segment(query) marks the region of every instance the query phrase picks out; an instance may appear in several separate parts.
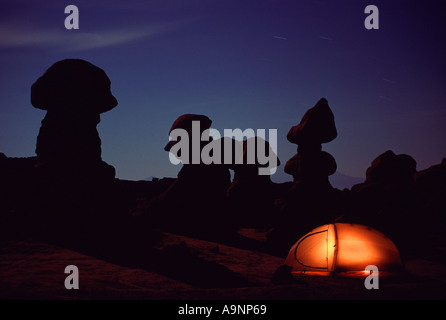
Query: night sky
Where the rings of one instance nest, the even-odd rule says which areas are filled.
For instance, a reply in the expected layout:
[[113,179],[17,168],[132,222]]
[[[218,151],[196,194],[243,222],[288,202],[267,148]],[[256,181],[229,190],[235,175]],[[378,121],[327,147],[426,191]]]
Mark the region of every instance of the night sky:
[[[222,133],[225,128],[278,129],[278,153],[282,163],[273,177],[274,182],[293,179],[283,172],[284,163],[296,153],[296,146],[286,141],[286,135],[290,127],[299,123],[304,113],[322,97],[326,98],[335,116],[339,137],[322,147],[336,158],[339,173],[363,178],[367,168],[375,157],[387,150],[411,155],[417,162],[418,171],[439,163],[446,155],[446,13],[444,1],[379,1],[345,0],[339,1],[281,0],[209,1],[180,0],[138,1],[62,1],[0,0],[0,151],[11,157],[35,156],[36,139],[45,111],[35,109],[30,102],[30,86],[54,62],[67,58],[79,58],[87,60],[103,69],[112,81],[112,94],[120,101],[118,107],[102,115],[98,129],[102,142],[102,159],[115,167],[118,178],[136,180],[151,177],[175,177],[181,166],[170,164],[168,154],[162,149],[168,140],[168,132],[174,120],[183,113],[205,114],[213,120],[213,127]],[[379,30],[368,30],[364,27],[365,7],[374,3],[379,9]],[[72,4],[79,8],[79,30],[68,30],[64,28],[65,7]]]

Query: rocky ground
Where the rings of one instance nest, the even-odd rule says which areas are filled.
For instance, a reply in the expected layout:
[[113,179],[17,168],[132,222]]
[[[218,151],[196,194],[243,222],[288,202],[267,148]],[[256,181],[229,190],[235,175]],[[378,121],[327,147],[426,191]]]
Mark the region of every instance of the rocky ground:
[[[183,243],[194,257],[226,267],[240,277],[240,282],[228,283],[228,287],[208,287],[196,278],[201,276],[197,270],[187,270],[191,274],[180,281],[175,275],[171,276],[142,268],[125,266],[109,262],[56,245],[37,241],[15,240],[3,241],[0,250],[0,299],[96,299],[203,300],[263,300],[378,299],[390,299],[394,300],[409,299],[445,299],[446,271],[446,264],[433,259],[417,258],[405,261],[405,271],[398,275],[384,276],[380,279],[378,290],[367,290],[364,285],[365,277],[325,276],[302,275],[285,284],[275,284],[272,280],[275,272],[284,262],[284,258],[265,253],[179,235],[165,233],[164,246]],[[79,270],[79,290],[67,290],[64,285],[64,280],[68,275],[63,272],[67,265],[76,265]],[[181,255],[171,258],[176,270],[185,268]],[[242,230],[247,236],[260,233],[250,229]],[[218,270],[213,276],[211,267],[206,277],[220,276]]]

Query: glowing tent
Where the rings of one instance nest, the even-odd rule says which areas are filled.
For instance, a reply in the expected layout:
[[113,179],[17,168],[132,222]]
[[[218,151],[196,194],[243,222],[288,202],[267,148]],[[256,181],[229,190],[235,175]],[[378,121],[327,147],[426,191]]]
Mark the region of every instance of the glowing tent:
[[346,272],[363,272],[368,265],[373,265],[377,266],[379,271],[393,271],[401,269],[402,265],[398,250],[392,241],[380,232],[369,227],[357,224],[338,223],[324,225],[312,230],[296,242],[292,247],[287,257],[285,264],[292,267],[292,274],[306,273],[327,275],[331,273]]

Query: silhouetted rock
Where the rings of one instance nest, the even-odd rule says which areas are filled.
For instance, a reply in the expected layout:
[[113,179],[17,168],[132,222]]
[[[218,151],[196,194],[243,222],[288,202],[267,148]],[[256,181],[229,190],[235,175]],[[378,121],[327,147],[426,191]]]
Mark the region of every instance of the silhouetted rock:
[[[123,209],[128,197],[122,194],[119,184],[115,184],[115,168],[101,159],[101,141],[96,127],[100,121],[100,114],[116,107],[117,101],[110,91],[110,80],[102,69],[86,61],[79,59],[66,59],[55,63],[31,86],[31,102],[34,107],[46,111],[37,140],[33,172],[28,182],[34,189],[32,195],[24,200],[33,204],[34,212],[22,210],[20,218],[33,226],[34,235],[79,244],[93,243],[98,239],[110,237],[115,233],[118,225],[123,227],[128,221]],[[122,198],[116,197],[121,194]]]
[[340,214],[340,206],[343,195],[332,187],[328,177],[336,172],[337,165],[335,159],[328,153],[322,150],[322,143],[327,143],[336,138],[337,132],[333,114],[326,99],[321,98],[315,106],[307,111],[298,125],[291,128],[287,135],[287,140],[298,145],[297,154],[287,161],[284,171],[293,176],[293,183],[288,191],[279,202],[283,211],[276,229],[268,235],[270,241],[284,247],[292,243],[293,239],[302,235],[310,229],[322,224],[330,222]]
[[[198,164],[192,163],[192,142],[189,138],[189,158],[179,171],[177,180],[160,196],[150,199],[146,205],[143,216],[151,224],[157,224],[168,229],[184,233],[207,234],[225,229],[224,225],[229,223],[227,217],[222,216],[225,212],[224,204],[225,204],[226,191],[231,182],[229,169],[225,166],[220,164],[205,164],[200,160]],[[169,133],[176,129],[184,129],[192,139],[192,122],[197,120],[200,125],[200,137],[204,130],[209,129],[212,121],[204,115],[186,114],[179,117],[174,123]],[[179,141],[171,140],[165,147],[166,152],[172,149]],[[207,145],[210,141],[201,141],[199,152]]]
[[[189,154],[191,158],[192,144],[192,136],[193,122],[198,122],[200,126],[200,138],[202,132],[211,127],[212,121],[208,117],[204,115],[190,114],[184,114],[176,119],[172,125],[171,129],[169,130],[169,134],[176,129],[182,129],[186,131],[189,135],[189,140],[190,146],[189,150],[190,152]],[[178,141],[172,140],[167,143],[164,149],[165,151],[169,151]],[[190,164],[193,161],[189,161]]]
[[321,98],[315,106],[307,111],[298,125],[291,128],[286,137],[290,142],[298,144],[297,154],[287,161],[284,171],[293,176],[294,182],[318,189],[323,188],[331,188],[328,176],[335,173],[337,167],[335,159],[329,153],[322,151],[322,143],[329,142],[336,138],[337,132],[333,114],[326,99]]
[[434,165],[424,170],[417,172],[414,176],[414,186],[420,205],[424,207],[424,212],[426,219],[437,222],[435,224],[437,228],[443,226],[446,222],[446,158],[444,158],[440,164]]
[[292,158],[288,160],[284,168],[285,172],[293,176],[294,181],[300,181],[317,186],[320,185],[330,187],[328,177],[336,172],[337,166],[335,159],[328,153],[324,151],[322,151],[311,153],[301,152],[299,147],[299,153],[293,156]]
[[[18,158],[8,157],[2,153],[0,153],[0,184],[2,187],[4,192],[12,194],[17,192],[19,196],[25,196],[31,187],[33,188],[32,184],[34,176],[34,168],[36,161],[36,157],[24,157]],[[2,193],[3,196],[6,193]]]
[[259,139],[261,139],[260,143],[264,143],[269,157],[275,157],[277,168],[280,164],[280,160],[271,148],[268,142],[259,137],[254,137],[243,141],[242,144],[243,151],[241,164],[231,166],[234,170],[234,178],[231,185],[227,191],[227,195],[234,221],[237,225],[244,226],[270,227],[275,219],[277,219],[277,208],[274,203],[276,198],[280,197],[279,190],[276,184],[271,179],[271,175],[259,175],[259,168],[269,166],[266,164],[262,164],[258,161],[256,153],[257,148],[252,148],[251,153],[252,151],[255,158],[254,163],[248,164],[248,144],[253,143],[253,146],[257,146]]
[[[356,209],[355,218],[366,219],[362,222],[369,224],[368,220],[376,220],[372,223],[382,223],[388,226],[391,224],[396,224],[403,214],[409,216],[409,211],[403,212],[404,208],[414,206],[416,198],[414,195],[413,182],[413,177],[416,171],[416,163],[414,159],[408,155],[402,154],[397,156],[393,151],[388,150],[374,159],[366,172],[366,180],[362,183],[355,185],[351,188],[351,202],[353,206],[361,206],[360,210]],[[383,230],[387,226],[374,225],[379,229]],[[383,215],[388,210],[392,212],[385,217]]]
[[[430,220],[425,205],[420,202],[420,194],[414,186],[414,176],[416,172],[416,162],[411,156],[403,154],[397,155],[392,151],[388,150],[377,157],[371,162],[371,166],[367,169],[365,182],[352,186],[348,201],[348,213],[345,218],[347,222],[361,223],[373,227],[387,235],[397,244],[402,254],[406,255],[413,250],[421,243],[425,241],[426,237],[424,233],[427,229],[421,226]],[[417,234],[417,241],[412,236],[413,232]]]
[[[36,188],[34,176],[34,168],[37,157],[19,158],[10,158],[0,152],[0,237],[17,236],[26,234],[33,226],[27,223],[19,216],[18,212],[35,212],[36,208],[33,207],[33,201],[30,201],[36,196]],[[19,225],[19,229],[12,228],[12,225]]]
[[313,144],[320,144],[329,142],[333,140],[337,137],[337,132],[334,120],[334,116],[325,98],[321,98],[314,107],[313,107],[306,112],[298,125],[292,127],[287,134],[287,138],[289,142],[300,145]]
[[31,103],[37,108],[48,111],[42,122],[36,145],[37,163],[42,175],[56,179],[61,178],[79,180],[110,180],[114,178],[115,172],[114,168],[101,160],[101,142],[96,127],[100,121],[100,114],[112,109],[117,105],[117,101],[110,92],[110,81],[103,70],[86,61],[78,59],[67,59],[54,63],[31,87]]
[[402,183],[413,183],[413,176],[416,171],[416,161],[411,156],[403,154],[395,155],[390,149],[373,160],[370,167],[366,170],[366,183],[374,183],[374,182],[399,184]]
[[79,112],[84,112],[88,114],[99,114],[110,110],[117,106],[117,101],[110,91],[111,83],[105,72],[98,67],[84,60],[78,59],[65,59],[55,63],[31,86],[31,102],[33,106],[40,109],[50,111],[59,111],[64,113]]
[[416,162],[411,156],[403,154],[397,156],[393,151],[389,150],[374,159],[366,172],[366,180],[362,183],[353,186],[351,190],[354,196],[354,201],[361,203],[369,210],[374,210],[374,208],[381,207],[386,204],[393,203],[397,201],[407,202],[408,193],[411,193],[414,180],[414,175],[416,172]]
[[442,190],[446,189],[446,158],[444,158],[440,164],[434,165],[424,170],[419,171],[414,175],[414,179],[416,187],[423,190],[427,193],[434,193],[438,190]]

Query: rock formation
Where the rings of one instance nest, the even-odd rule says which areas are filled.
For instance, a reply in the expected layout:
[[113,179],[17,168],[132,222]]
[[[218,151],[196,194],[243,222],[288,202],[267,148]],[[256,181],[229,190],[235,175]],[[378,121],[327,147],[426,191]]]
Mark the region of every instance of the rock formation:
[[101,160],[101,142],[96,127],[100,121],[100,114],[110,110],[117,105],[117,101],[110,92],[110,80],[102,69],[86,61],[78,59],[67,59],[55,63],[31,86],[31,102],[34,107],[47,111],[46,115],[42,122],[36,144],[37,164],[43,175],[55,179],[61,178],[72,180],[110,180],[114,178],[115,172],[114,168]]
[[34,107],[46,111],[37,139],[35,168],[33,178],[35,189],[32,200],[37,212],[31,215],[25,212],[24,220],[28,220],[29,224],[37,226],[36,231],[39,235],[49,235],[54,238],[76,241],[77,243],[92,241],[92,237],[103,238],[104,232],[123,224],[122,219],[116,216],[124,213],[118,213],[117,197],[118,191],[114,188],[115,168],[101,159],[101,141],[96,127],[100,121],[100,114],[116,107],[117,101],[110,91],[111,82],[103,70],[87,61],[76,59],[66,59],[55,63],[31,86],[31,102]]
[[259,139],[261,139],[260,143],[264,143],[269,156],[273,155],[276,158],[277,168],[280,164],[280,160],[274,153],[268,142],[259,137],[254,137],[243,141],[242,146],[243,151],[241,164],[237,164],[230,166],[234,171],[234,178],[231,185],[227,191],[227,195],[232,213],[237,224],[241,226],[248,226],[267,227],[271,226],[272,222],[277,219],[277,207],[274,205],[275,199],[279,197],[277,185],[271,179],[271,175],[259,175],[259,167],[267,167],[267,165],[262,165],[257,159],[251,164],[248,163],[248,148],[249,140],[253,141],[253,145],[257,146]]
[[[142,214],[142,219],[149,219],[151,224],[158,224],[168,229],[183,233],[208,234],[219,230],[223,231],[229,219],[222,217],[227,189],[231,183],[229,170],[226,166],[218,164],[206,164],[201,161],[201,156],[199,163],[192,163],[192,121],[198,121],[200,125],[200,136],[205,130],[210,128],[212,122],[206,115],[186,114],[176,119],[169,132],[179,128],[185,130],[189,136],[189,158],[185,164],[184,154],[177,155],[183,159],[183,165],[177,176],[176,181],[162,194],[149,200]],[[170,151],[180,140],[170,140],[163,150]],[[202,141],[199,149],[200,153],[210,141]],[[179,153],[184,152],[180,148]],[[187,149],[187,144],[183,145]]]
[[298,145],[297,154],[287,161],[285,168],[285,172],[293,176],[294,182],[293,188],[299,188],[319,190],[328,190],[332,188],[327,177],[336,172],[337,165],[335,159],[328,153],[322,150],[322,144],[327,143],[333,140],[337,137],[337,132],[334,120],[334,116],[330,108],[326,99],[321,98],[315,106],[307,111],[298,125],[292,127],[287,134],[287,139],[292,143]]
[[366,179],[365,183],[402,184],[413,183],[413,176],[416,171],[416,161],[410,156],[405,154],[395,155],[394,151],[388,150],[373,160],[370,167],[366,170]]
[[288,141],[298,145],[296,154],[286,162],[284,171],[293,176],[293,182],[290,188],[280,201],[282,215],[276,228],[269,236],[272,243],[276,242],[279,246],[284,246],[314,227],[330,222],[339,215],[339,192],[331,186],[328,177],[335,173],[337,167],[335,159],[328,153],[322,150],[322,144],[333,140],[338,137],[333,114],[326,99],[321,98],[315,106],[306,111],[299,124],[291,128],[287,135]]

